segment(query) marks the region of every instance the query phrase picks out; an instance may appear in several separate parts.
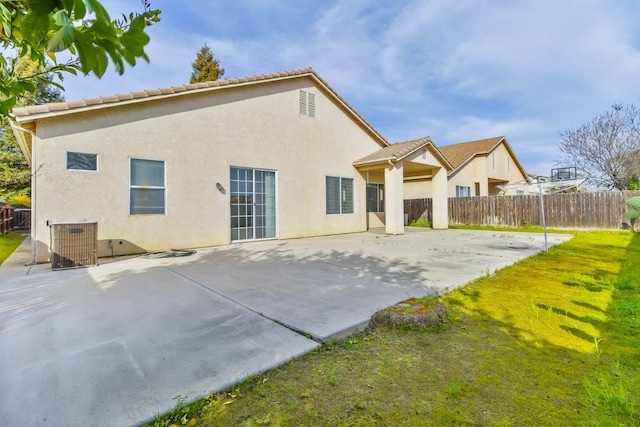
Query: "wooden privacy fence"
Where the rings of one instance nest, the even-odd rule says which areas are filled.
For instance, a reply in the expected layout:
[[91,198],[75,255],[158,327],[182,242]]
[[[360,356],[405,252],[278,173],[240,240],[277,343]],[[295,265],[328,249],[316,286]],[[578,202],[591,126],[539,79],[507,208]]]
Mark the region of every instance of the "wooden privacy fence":
[[31,209],[19,208],[15,208],[13,212],[13,216],[12,229],[17,230],[25,230],[31,228]]
[[[573,193],[544,195],[546,226],[560,228],[584,228],[617,229],[622,227],[624,222],[630,222],[623,216],[627,209],[625,201],[632,197],[640,196],[640,191],[626,191],[622,192]],[[540,195],[519,196],[495,196],[448,198],[449,224],[472,224],[518,226],[526,224],[541,225]],[[409,214],[409,221],[420,220],[432,221],[432,199],[413,199],[404,201],[405,214]]]
[[13,220],[12,214],[13,210],[10,205],[6,205],[0,204],[0,234],[6,234],[11,230],[12,226],[12,218]]

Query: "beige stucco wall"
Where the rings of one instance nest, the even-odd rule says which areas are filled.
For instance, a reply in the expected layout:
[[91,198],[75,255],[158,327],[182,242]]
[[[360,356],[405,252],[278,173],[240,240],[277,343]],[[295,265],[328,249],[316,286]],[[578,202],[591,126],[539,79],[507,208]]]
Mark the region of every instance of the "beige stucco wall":
[[[230,166],[276,170],[277,188],[278,238],[289,238],[363,231],[367,228],[365,177],[352,166],[352,162],[380,148],[379,144],[309,78],[297,78],[209,93],[196,94],[38,121],[34,166],[37,172],[34,182],[34,237],[37,244],[37,262],[46,262],[49,256],[49,228],[46,222],[98,221],[101,256],[111,254],[106,242],[113,238],[115,254],[138,250],[152,251],[180,247],[201,247],[230,243]],[[166,160],[166,215],[129,215],[129,158]],[[355,214],[326,215],[325,180],[326,175],[355,178]],[[66,151],[98,154],[98,172],[66,171]],[[316,118],[299,114],[298,105],[299,88],[315,94]],[[226,194],[215,188],[219,182]]]
[[[515,163],[513,158],[504,144],[500,144],[486,159],[486,163],[487,175],[489,179],[493,179],[505,181],[508,183],[514,183],[528,179],[520,170]],[[489,183],[488,194],[493,195],[500,194],[501,191],[495,186],[501,183]]]
[[432,184],[431,180],[426,180],[408,180],[404,182],[404,195],[405,199],[416,199],[431,198],[433,193],[432,192]]
[[[456,186],[458,185],[470,187],[472,197],[476,195],[476,183],[479,183],[480,196],[495,195],[501,192],[496,186],[497,184],[518,182],[527,179],[520,170],[504,144],[500,144],[494,151],[485,156],[477,156],[463,167],[448,177],[447,197],[456,197]],[[433,198],[432,182],[430,180],[405,181],[404,186],[405,199]],[[496,183],[490,182],[492,180],[502,181]]]
[[467,186],[471,188],[471,195],[475,197],[475,183],[478,182],[480,186],[480,196],[486,196],[488,191],[487,180],[486,159],[483,157],[476,157],[463,168],[462,168],[448,178],[448,197],[456,197],[456,185]]

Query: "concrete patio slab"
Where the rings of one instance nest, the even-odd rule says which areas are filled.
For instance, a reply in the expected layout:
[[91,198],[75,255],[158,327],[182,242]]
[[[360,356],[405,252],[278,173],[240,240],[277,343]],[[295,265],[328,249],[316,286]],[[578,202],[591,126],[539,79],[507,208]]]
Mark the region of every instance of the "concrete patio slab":
[[112,425],[117,426],[133,425],[176,406],[178,395],[191,399],[225,388],[249,375],[264,371],[315,348],[318,344],[219,296],[168,270],[141,258],[94,268],[51,272],[38,267],[28,275],[0,284],[0,385],[0,416],[3,425],[60,426]]
[[[275,366],[317,347],[318,343],[292,331],[296,330],[322,340],[342,335],[364,325],[375,311],[409,297],[446,291],[542,250],[544,236],[537,234],[417,229],[408,228],[404,236],[386,236],[381,232],[289,240],[264,241],[201,249],[193,257],[156,259],[143,258],[103,260],[99,267],[51,272],[49,265],[21,267],[19,261],[0,267],[0,379],[0,417],[6,425],[129,425],[144,421],[175,406],[178,395],[191,399],[227,388],[232,383]],[[548,242],[555,244],[568,239],[570,235],[551,235]]]
[[[507,233],[501,232],[407,228],[404,236],[386,236],[381,229],[364,233],[278,241],[266,241],[201,250],[195,259],[168,262],[167,266],[176,272],[252,310],[320,340],[341,337],[367,325],[372,314],[381,309],[413,296],[425,296],[445,292],[538,252],[544,248],[544,236],[538,233]],[[571,235],[553,235],[548,237],[551,245],[570,239]]]

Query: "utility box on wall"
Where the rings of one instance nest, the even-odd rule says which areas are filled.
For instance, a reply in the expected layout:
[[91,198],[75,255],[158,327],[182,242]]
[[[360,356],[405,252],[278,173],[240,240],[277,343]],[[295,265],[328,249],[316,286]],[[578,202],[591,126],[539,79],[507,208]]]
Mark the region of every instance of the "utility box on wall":
[[97,222],[83,222],[79,223],[57,223],[51,224],[52,246],[52,269],[56,270],[97,265],[97,256],[98,252],[97,247],[98,240],[97,235],[98,226]]

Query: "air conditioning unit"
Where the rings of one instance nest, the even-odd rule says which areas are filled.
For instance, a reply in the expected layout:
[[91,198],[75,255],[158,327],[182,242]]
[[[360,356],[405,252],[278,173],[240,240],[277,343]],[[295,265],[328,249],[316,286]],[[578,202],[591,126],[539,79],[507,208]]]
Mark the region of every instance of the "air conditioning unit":
[[97,234],[98,226],[97,222],[82,222],[80,223],[55,223],[51,224],[52,243],[52,269],[55,270],[82,267],[93,266],[97,265],[97,257],[98,253],[97,246]]

